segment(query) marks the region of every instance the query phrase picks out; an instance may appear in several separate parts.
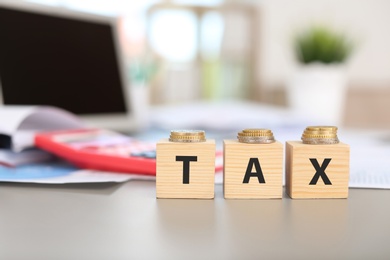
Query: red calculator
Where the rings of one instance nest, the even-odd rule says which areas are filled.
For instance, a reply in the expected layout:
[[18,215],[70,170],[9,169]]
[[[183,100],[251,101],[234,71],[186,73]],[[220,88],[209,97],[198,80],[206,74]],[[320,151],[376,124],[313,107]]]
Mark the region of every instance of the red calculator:
[[155,175],[156,171],[156,167],[155,152],[156,146],[152,143],[143,142],[122,134],[107,130],[97,129],[81,129],[77,130],[72,130],[38,133],[35,137],[35,145],[40,148],[56,155],[72,163],[78,167],[106,171],[143,174],[148,175]]

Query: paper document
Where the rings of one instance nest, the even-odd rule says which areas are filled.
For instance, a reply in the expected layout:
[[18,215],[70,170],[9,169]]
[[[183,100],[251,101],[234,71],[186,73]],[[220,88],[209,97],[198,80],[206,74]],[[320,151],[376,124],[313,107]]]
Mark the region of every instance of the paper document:
[[25,164],[30,163],[34,163],[48,161],[53,159],[53,155],[49,153],[39,149],[29,149],[19,152],[14,152],[8,149],[0,149],[0,165],[2,165],[10,167],[14,167]]
[[349,187],[358,188],[375,188],[390,189],[390,145],[373,144],[369,145],[367,144],[364,146],[356,146],[351,147],[351,172],[350,176]]
[[0,181],[5,182],[35,183],[55,184],[78,183],[87,183],[110,182],[123,182],[134,179],[141,180],[155,180],[155,176],[149,176],[134,174],[127,174],[107,172],[91,170],[82,170],[64,162],[60,161],[59,162],[41,163],[23,165],[16,168],[12,168],[0,166]]
[[11,137],[11,149],[16,152],[20,151],[26,148],[34,146],[34,136],[37,131],[60,130],[81,128],[85,125],[76,116],[64,110],[58,108],[46,106],[18,106],[9,105],[0,107],[0,134],[7,135]]

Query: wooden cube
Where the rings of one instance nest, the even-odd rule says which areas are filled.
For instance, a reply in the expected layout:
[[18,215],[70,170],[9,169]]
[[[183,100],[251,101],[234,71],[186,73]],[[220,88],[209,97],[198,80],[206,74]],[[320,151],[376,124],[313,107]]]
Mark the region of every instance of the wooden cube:
[[187,143],[171,142],[167,139],[163,139],[157,143],[156,174],[156,198],[183,198],[206,199],[214,199],[215,164],[215,140],[208,140],[204,142],[192,143]]
[[349,145],[343,143],[324,145],[303,144],[301,141],[288,141],[286,144],[286,190],[288,195],[292,198],[348,198],[348,193],[349,173],[350,169],[349,165],[350,151]]
[[268,144],[256,144],[242,143],[235,140],[224,140],[224,197],[227,199],[259,199],[282,198],[283,159],[283,146],[280,142],[276,142]]

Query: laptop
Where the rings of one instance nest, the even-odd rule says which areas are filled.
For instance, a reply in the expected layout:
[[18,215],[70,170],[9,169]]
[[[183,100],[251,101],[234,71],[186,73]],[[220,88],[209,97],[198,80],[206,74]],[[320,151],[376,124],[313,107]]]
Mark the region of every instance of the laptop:
[[127,81],[118,39],[117,22],[115,18],[79,12],[62,8],[25,3],[18,1],[0,2],[0,105],[50,105],[65,109],[79,116],[90,126],[117,130],[130,131],[137,129],[136,119],[141,117],[134,114],[131,99],[130,87]]

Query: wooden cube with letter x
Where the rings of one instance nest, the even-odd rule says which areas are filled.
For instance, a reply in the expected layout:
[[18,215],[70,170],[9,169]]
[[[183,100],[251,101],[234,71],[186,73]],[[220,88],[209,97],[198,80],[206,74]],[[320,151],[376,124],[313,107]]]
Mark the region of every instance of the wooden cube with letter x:
[[224,140],[224,197],[227,199],[261,199],[282,198],[283,157],[283,145],[279,142],[275,141],[272,131],[268,129],[246,129],[238,133],[238,140]]
[[157,143],[156,170],[156,198],[182,198],[205,199],[214,199],[214,193],[215,157],[215,140],[206,140],[204,131],[196,130],[180,130],[171,132],[170,138],[161,140]]
[[350,169],[349,165],[350,151],[349,145],[339,142],[337,135],[337,127],[329,126],[311,126],[306,128],[302,136],[302,141],[290,141],[286,142],[286,190],[288,195],[292,198],[348,198],[348,193],[349,173]]

